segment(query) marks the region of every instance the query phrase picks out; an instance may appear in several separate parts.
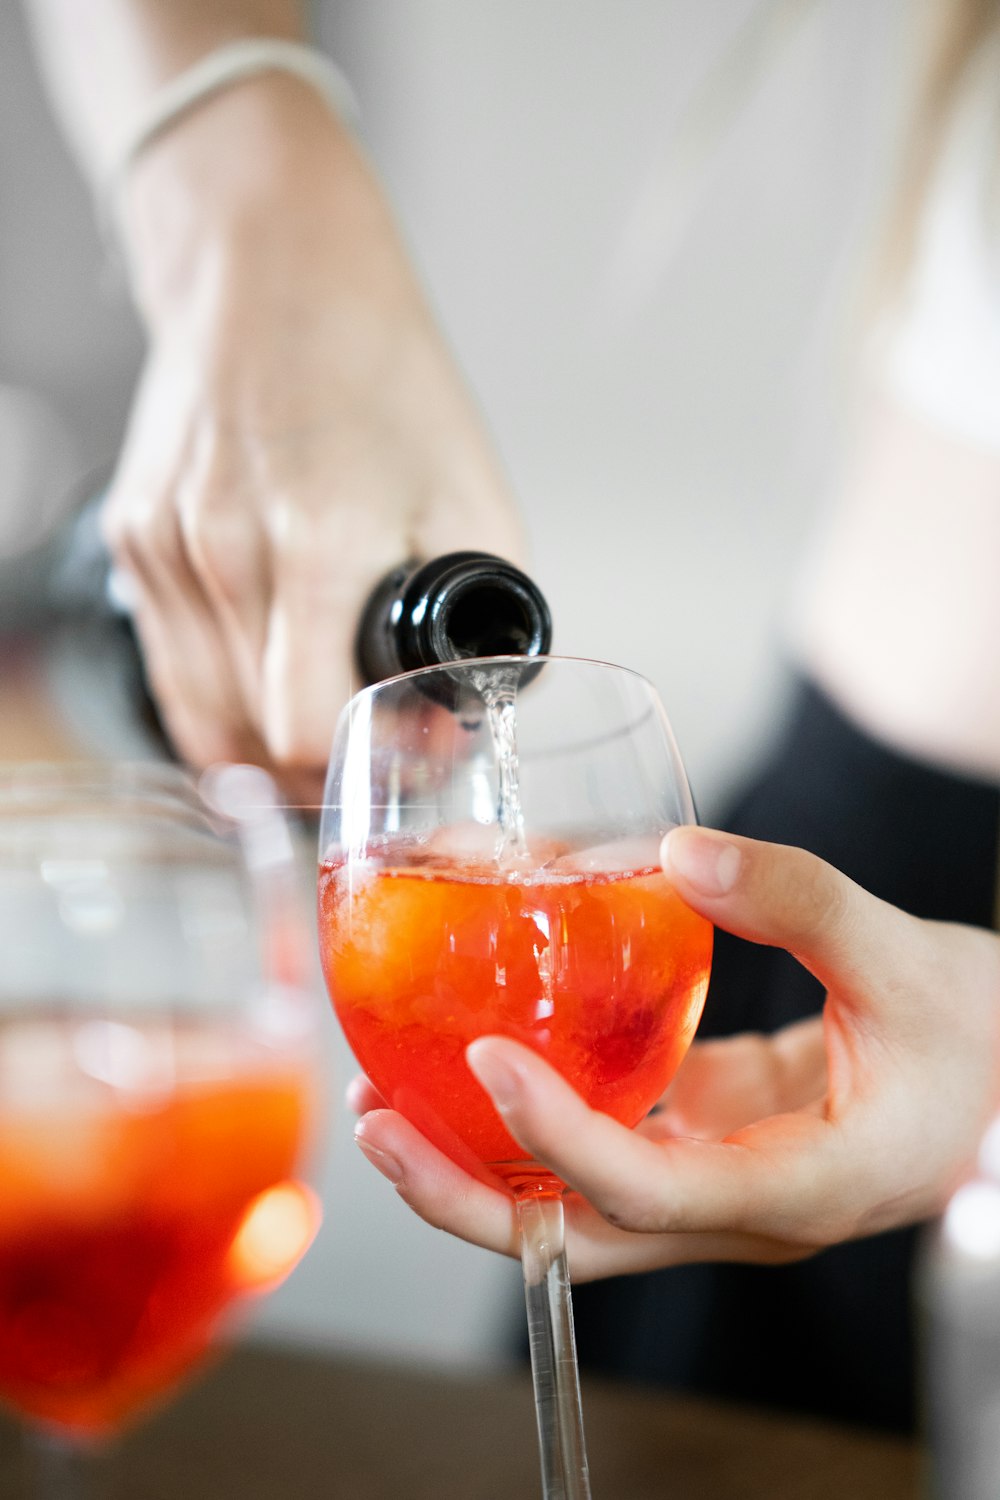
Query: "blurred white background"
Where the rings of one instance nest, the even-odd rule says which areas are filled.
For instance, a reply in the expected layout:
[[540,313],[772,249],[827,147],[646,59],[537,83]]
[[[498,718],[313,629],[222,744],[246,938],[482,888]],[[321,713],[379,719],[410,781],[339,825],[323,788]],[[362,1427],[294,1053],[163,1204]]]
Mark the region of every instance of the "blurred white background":
[[[839,461],[845,419],[853,292],[884,189],[898,118],[901,63],[914,8],[904,0],[625,0],[333,0],[315,7],[321,36],[354,82],[362,106],[362,135],[379,166],[433,300],[492,427],[529,521],[535,574],[552,603],[558,651],[622,661],[654,679],[668,707],[704,817],[753,758],[781,711],[782,615],[793,574]],[[114,459],[141,350],[140,333],[98,242],[91,207],[49,118],[29,54],[20,4],[2,0],[0,33],[0,528],[53,503],[73,475]],[[265,1333],[415,1360],[473,1363],[502,1358],[517,1317],[518,1271],[418,1224],[355,1150],[338,1096],[352,1066],[330,1023],[337,1072],[325,1180],[327,1224],[309,1259],[260,1315]]]

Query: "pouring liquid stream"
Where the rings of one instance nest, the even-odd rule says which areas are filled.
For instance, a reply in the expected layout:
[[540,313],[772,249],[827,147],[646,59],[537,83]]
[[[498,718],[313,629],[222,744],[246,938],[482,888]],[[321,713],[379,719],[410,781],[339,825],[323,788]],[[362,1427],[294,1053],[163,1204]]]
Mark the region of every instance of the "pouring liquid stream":
[[498,872],[512,872],[527,867],[531,857],[525,830],[525,823],[520,797],[516,705],[516,675],[503,673],[481,673],[475,679],[475,685],[481,693],[497,766],[497,833],[494,858]]

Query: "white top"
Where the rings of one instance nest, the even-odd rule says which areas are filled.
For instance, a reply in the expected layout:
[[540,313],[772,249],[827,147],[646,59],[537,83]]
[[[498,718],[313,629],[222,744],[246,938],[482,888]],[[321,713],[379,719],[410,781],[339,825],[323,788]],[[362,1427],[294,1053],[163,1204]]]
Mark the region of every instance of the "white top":
[[878,399],[865,405],[856,448],[796,594],[793,647],[806,667],[859,723],[904,752],[970,774],[1000,781],[1000,41],[997,37],[976,58],[954,108],[922,212],[911,271],[894,311],[884,318],[873,342],[868,373]]
[[913,266],[894,320],[888,318],[874,351],[879,381],[894,398],[955,435],[1000,453],[1000,39],[997,35],[976,57],[954,111],[920,222]]

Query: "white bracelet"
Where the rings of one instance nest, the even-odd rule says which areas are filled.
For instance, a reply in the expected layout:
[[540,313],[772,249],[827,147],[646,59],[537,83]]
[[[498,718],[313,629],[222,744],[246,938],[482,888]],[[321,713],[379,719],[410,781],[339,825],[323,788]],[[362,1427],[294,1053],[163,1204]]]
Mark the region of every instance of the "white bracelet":
[[214,94],[238,82],[271,71],[289,73],[307,82],[320,94],[335,114],[350,124],[356,123],[359,112],[356,96],[346,77],[324,53],[310,46],[277,38],[246,38],[218,47],[172,79],[154,96],[120,148],[107,182],[104,217],[108,225],[115,220],[118,195],[135,161],[153,140],[166,131],[182,116]]

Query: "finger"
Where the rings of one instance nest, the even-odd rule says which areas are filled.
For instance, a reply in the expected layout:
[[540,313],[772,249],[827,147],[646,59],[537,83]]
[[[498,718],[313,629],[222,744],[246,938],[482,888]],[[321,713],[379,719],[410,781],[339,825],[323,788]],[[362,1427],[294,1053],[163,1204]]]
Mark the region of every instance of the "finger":
[[919,923],[868,893],[825,862],[801,849],[757,841],[694,827],[672,829],[660,849],[664,869],[677,891],[692,907],[728,931],[755,942],[784,948],[798,958],[828,989],[867,994],[891,964],[902,963],[907,972]]
[[[467,475],[451,474],[446,485],[435,488],[434,497],[421,507],[415,530],[414,556],[429,558],[459,550],[485,551],[509,560],[522,567],[527,565],[524,531],[509,492],[499,474],[484,467],[481,452],[477,452],[466,466]],[[448,450],[451,463],[460,470],[456,446],[453,442]]]
[[750,1034],[694,1043],[654,1115],[641,1127],[649,1138],[677,1135],[706,1140],[721,1140],[733,1132],[768,1116],[819,1106],[827,1088],[827,1071],[822,1019],[817,1017],[788,1026],[772,1035]]
[[588,1107],[565,1080],[531,1050],[504,1037],[477,1039],[467,1050],[468,1063],[526,1153],[543,1162],[617,1227],[643,1232],[737,1232],[775,1237],[811,1246],[816,1223],[829,1235],[831,1215],[837,1222],[832,1238],[843,1238],[853,1195],[845,1192],[842,1151],[828,1121],[810,1112],[778,1116],[743,1130],[724,1142],[653,1140]]
[[365,1114],[355,1128],[355,1140],[370,1162],[394,1185],[402,1198],[427,1222],[466,1240],[505,1255],[517,1257],[519,1250],[515,1208],[512,1197],[500,1186],[473,1177],[440,1152],[401,1115],[385,1108]]
[[193,466],[175,495],[179,528],[190,572],[216,622],[238,682],[247,718],[259,729],[262,668],[271,585],[264,533],[258,523],[249,478],[238,476],[216,448],[203,441],[194,445]]
[[337,714],[359,685],[354,666],[355,636],[362,607],[374,585],[398,562],[396,541],[383,535],[361,505],[348,527],[343,510],[329,512],[320,522],[303,530],[303,514],[288,505],[278,530],[280,541],[274,555],[274,589],[264,653],[262,721],[266,743],[280,765],[327,766]]
[[[101,518],[112,554],[134,573],[141,573],[153,611],[172,627],[181,606],[201,617],[185,645],[195,648],[193,657],[181,653],[166,630],[161,658],[183,699],[171,705],[173,716],[195,721],[195,744],[208,736],[213,712],[211,695],[199,692],[196,708],[183,700],[211,676],[212,662],[200,660],[206,652],[222,664],[221,681],[228,687],[220,709],[238,725],[259,731],[259,677],[264,618],[254,622],[254,611],[264,615],[266,595],[260,578],[261,538],[246,504],[247,483],[234,467],[246,463],[246,443],[219,443],[219,425],[208,416],[214,403],[206,401],[204,364],[190,359],[187,342],[157,342],[144,368],[134,401],[121,460]],[[200,747],[189,758],[201,763],[211,758],[211,751]],[[238,702],[235,716],[228,711],[231,696]]]
[[565,1197],[567,1258],[574,1284],[606,1277],[636,1274],[680,1265],[732,1262],[778,1265],[812,1255],[812,1248],[763,1235],[733,1231],[638,1233],[613,1226],[579,1195],[572,1192]]
[[173,744],[184,758],[195,765],[207,765],[219,760],[257,759],[262,748],[249,720],[228,653],[187,561],[175,515],[155,499],[132,496],[128,520],[114,523],[114,554],[135,585],[134,621],[153,693]]
[[[171,744],[182,759],[193,766],[204,767],[222,761],[266,763],[263,745],[244,716],[241,696],[235,691],[228,661],[207,621],[199,625],[193,620],[152,607],[139,588],[138,605],[134,619],[152,695]],[[196,671],[189,665],[196,660],[199,664]]]
[[[485,1249],[517,1259],[520,1250],[514,1202],[507,1189],[477,1179],[458,1167],[397,1113],[383,1109],[365,1115],[355,1129],[355,1139],[368,1160],[391,1182],[405,1203],[428,1224]],[[592,1206],[574,1193],[565,1199],[567,1256],[573,1281],[582,1282],[602,1277],[647,1271],[672,1265],[735,1260],[774,1264],[802,1256],[802,1248],[758,1235],[727,1232],[706,1234],[636,1234],[609,1224]]]

